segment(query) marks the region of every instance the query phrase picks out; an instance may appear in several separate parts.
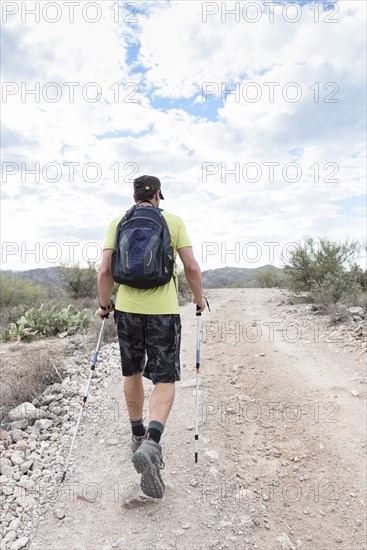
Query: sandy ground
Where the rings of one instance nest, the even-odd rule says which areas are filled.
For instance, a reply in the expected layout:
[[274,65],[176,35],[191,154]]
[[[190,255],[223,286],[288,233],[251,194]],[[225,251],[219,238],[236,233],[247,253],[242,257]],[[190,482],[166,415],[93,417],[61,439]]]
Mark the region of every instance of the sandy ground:
[[[141,498],[138,475],[131,464],[130,429],[124,405],[117,347],[113,344],[102,348],[97,366],[103,379],[102,389],[91,386],[88,403],[97,413],[85,417],[66,481],[57,491],[51,490],[41,517],[35,519],[35,532],[28,546],[31,550],[164,549],[250,549],[361,550],[367,548],[365,515],[366,459],[366,400],[363,356],[340,341],[320,337],[318,331],[306,324],[301,330],[285,304],[281,305],[282,291],[270,289],[222,289],[209,291],[212,312],[202,316],[199,460],[194,464],[195,370],[196,319],[194,306],[190,304],[181,308],[183,327],[182,350],[182,381],[177,384],[176,398],[162,441],[165,464],[163,474],[167,492],[161,501]],[[152,387],[146,383],[147,397]]]

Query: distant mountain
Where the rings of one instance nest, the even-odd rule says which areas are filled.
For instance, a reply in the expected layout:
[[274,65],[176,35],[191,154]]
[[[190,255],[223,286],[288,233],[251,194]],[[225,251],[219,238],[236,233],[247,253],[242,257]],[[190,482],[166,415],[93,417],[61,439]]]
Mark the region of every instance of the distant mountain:
[[227,267],[214,269],[203,271],[202,275],[203,281],[203,286],[206,288],[222,288],[234,286],[242,286],[255,287],[260,286],[256,280],[256,276],[261,273],[272,271],[276,277],[277,274],[280,278],[283,272],[283,270],[271,265],[266,265],[255,268],[245,268]]
[[[267,265],[255,268],[245,268],[227,267],[207,270],[202,272],[203,284],[204,288],[223,288],[235,286],[242,286],[253,287],[260,286],[256,280],[256,276],[261,273],[272,271],[275,276],[282,276],[283,270],[271,265]],[[50,289],[50,288],[61,290],[63,277],[58,267],[50,267],[15,272],[20,276],[35,283],[43,285]]]
[[58,267],[50,267],[48,268],[41,268],[23,271],[18,271],[17,274],[35,283],[54,285],[59,285],[63,281],[63,277]]

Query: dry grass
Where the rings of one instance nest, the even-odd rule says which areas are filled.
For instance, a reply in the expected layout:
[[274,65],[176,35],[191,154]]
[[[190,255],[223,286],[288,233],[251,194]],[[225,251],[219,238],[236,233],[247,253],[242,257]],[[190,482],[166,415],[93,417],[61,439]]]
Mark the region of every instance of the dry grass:
[[1,395],[1,419],[4,419],[10,410],[23,402],[27,401],[31,402],[41,394],[48,385],[62,381],[64,372],[63,365],[63,359],[59,351],[54,351],[50,345],[37,343],[39,345],[14,345],[8,350],[14,352],[2,357],[0,373]]
[[[111,314],[105,323],[102,341],[101,344],[102,346],[106,344],[112,343],[116,343],[118,340],[117,333],[116,324],[114,320],[113,314]],[[97,343],[98,339],[101,328],[102,322],[100,318],[96,316],[95,320],[88,328],[88,332],[87,336],[88,342],[88,346],[91,350]]]

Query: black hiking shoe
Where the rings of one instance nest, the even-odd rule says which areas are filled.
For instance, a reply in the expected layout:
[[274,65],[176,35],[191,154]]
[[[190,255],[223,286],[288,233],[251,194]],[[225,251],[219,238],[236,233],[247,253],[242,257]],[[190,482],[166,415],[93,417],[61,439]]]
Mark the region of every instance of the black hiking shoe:
[[132,461],[137,472],[142,475],[141,480],[141,488],[143,492],[150,497],[159,499],[163,497],[165,486],[159,470],[164,469],[161,446],[150,438],[149,440],[143,440],[140,446],[133,456]]

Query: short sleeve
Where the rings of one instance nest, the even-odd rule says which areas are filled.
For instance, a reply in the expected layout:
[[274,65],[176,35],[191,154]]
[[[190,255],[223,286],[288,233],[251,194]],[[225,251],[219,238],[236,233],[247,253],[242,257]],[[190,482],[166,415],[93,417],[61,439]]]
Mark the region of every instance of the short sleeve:
[[110,224],[108,228],[105,240],[103,247],[104,251],[106,249],[114,249],[115,247],[115,243],[116,231],[119,220],[114,219]]
[[184,247],[191,247],[192,245],[191,241],[188,235],[184,222],[179,217],[179,224],[177,238],[177,250]]

